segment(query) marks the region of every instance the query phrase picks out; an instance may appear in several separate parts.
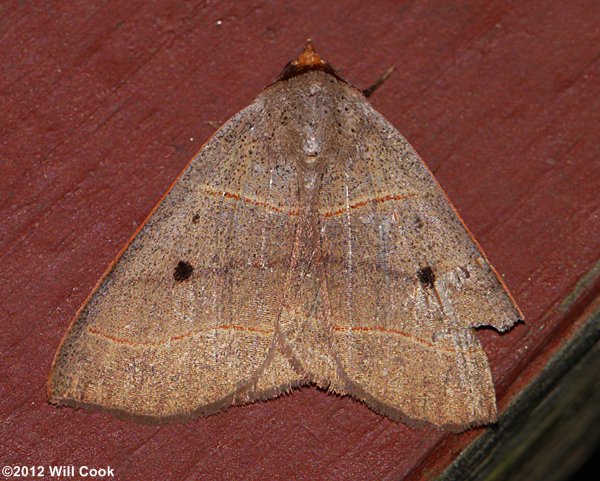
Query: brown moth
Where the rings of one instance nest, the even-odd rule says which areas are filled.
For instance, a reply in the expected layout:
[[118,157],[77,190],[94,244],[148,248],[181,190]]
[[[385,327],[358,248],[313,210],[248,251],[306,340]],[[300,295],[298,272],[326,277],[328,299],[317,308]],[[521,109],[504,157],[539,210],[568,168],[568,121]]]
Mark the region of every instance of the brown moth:
[[223,125],[193,159],[125,249],[111,265],[73,321],[55,357],[48,384],[49,401],[56,404],[100,408],[144,419],[165,419],[210,414],[230,406],[271,398],[308,383],[335,393],[353,396],[389,418],[459,430],[497,420],[495,392],[487,359],[473,328],[490,325],[503,332],[523,316],[427,167],[400,133],[369,104],[362,92],[348,84],[308,44],[302,54],[248,106]]

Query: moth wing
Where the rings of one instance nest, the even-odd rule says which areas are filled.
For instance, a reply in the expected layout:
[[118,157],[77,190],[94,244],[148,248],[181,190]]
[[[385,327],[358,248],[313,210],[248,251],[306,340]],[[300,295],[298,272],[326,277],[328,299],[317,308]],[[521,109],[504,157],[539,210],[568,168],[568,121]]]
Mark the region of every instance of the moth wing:
[[284,277],[293,238],[297,194],[294,190],[293,171],[261,148],[266,142],[259,100],[234,117],[218,131],[193,160],[97,287],[72,324],[56,356],[48,385],[49,397],[52,403],[80,406],[95,406],[136,416],[158,418],[210,413],[226,406],[276,394],[297,382],[299,377],[283,356],[276,352],[274,330],[281,306],[280,279]]
[[328,318],[341,368],[349,380],[349,392],[390,417],[426,422],[457,429],[496,420],[495,393],[487,358],[474,332],[474,327],[488,325],[504,331],[523,316],[424,163],[401,135],[363,99],[347,99],[356,137],[348,141],[356,145],[355,154],[330,163],[324,175],[321,196],[321,237],[323,256],[326,260],[324,288],[329,302]]

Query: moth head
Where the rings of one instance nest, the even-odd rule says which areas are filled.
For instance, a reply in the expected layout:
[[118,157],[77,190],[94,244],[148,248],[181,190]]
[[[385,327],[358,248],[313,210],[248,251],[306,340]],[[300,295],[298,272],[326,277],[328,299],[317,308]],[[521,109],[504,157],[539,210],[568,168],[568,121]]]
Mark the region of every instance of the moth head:
[[306,43],[303,50],[298,57],[287,64],[284,68],[281,74],[277,77],[276,82],[278,81],[287,80],[293,77],[312,71],[322,71],[334,76],[339,80],[345,81],[326,60],[323,59],[315,50],[310,39]]
[[303,52],[294,60],[290,63],[296,68],[300,68],[307,67],[312,69],[319,68],[326,66],[327,62],[318,55],[315,50],[310,39],[308,39],[305,45]]

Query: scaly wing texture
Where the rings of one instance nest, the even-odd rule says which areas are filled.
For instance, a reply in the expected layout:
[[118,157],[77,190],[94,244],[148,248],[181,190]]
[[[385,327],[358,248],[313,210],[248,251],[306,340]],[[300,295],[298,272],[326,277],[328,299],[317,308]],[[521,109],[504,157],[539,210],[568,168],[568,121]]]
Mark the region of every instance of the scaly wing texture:
[[277,153],[269,151],[261,101],[255,103],[232,118],[208,143],[189,166],[77,316],[57,354],[49,382],[49,395],[52,402],[71,405],[94,406],[138,416],[163,417],[210,413],[226,406],[276,394],[300,382],[302,376],[293,371],[287,359],[277,351],[276,323],[282,304],[280,280],[286,275],[298,210],[294,166],[277,158]]
[[504,331],[520,317],[520,313],[424,164],[398,132],[375,111],[358,91],[325,72],[311,72],[272,85],[250,106],[227,123],[195,158],[76,318],[55,359],[49,385],[50,400],[61,404],[98,406],[135,415],[161,418],[209,413],[228,405],[268,397],[310,381],[342,394],[352,394],[386,415],[458,429],[491,421],[496,417],[494,389],[487,360],[472,328],[487,324]]
[[344,104],[347,112],[343,133],[354,152],[330,161],[324,174],[320,196],[322,256],[326,259],[324,288],[329,304],[327,322],[334,333],[336,354],[348,380],[348,391],[391,417],[423,421],[458,429],[495,420],[496,409],[494,388],[486,356],[474,333],[474,326],[491,325],[502,331],[508,328],[522,316],[426,167],[404,138],[360,96],[349,89]]

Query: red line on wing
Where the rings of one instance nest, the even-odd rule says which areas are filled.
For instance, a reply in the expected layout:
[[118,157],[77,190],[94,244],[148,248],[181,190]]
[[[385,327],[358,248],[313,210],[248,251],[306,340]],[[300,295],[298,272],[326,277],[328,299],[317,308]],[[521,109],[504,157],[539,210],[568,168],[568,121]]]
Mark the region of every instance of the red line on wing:
[[[210,332],[212,329],[208,329],[203,331],[189,331],[185,333],[167,338],[158,340],[154,342],[134,341],[127,338],[111,335],[93,327],[89,327],[88,331],[93,334],[119,344],[134,346],[146,346],[150,347],[163,345],[169,342],[179,341],[193,336],[197,334]],[[246,327],[234,324],[230,324],[228,325],[222,325],[214,327],[213,329],[246,331],[246,332],[266,334],[273,334],[272,330],[263,329],[254,327]]]
[[374,203],[384,203],[390,201],[397,200],[401,200],[413,197],[418,194],[388,194],[380,197],[372,198],[367,199],[350,204],[348,207],[345,207],[332,211],[321,212],[321,215],[326,218],[332,217],[344,214],[350,210],[362,207],[369,204]]
[[230,199],[240,200],[248,204],[263,207],[276,212],[285,214],[291,216],[299,216],[299,210],[287,210],[283,208],[258,199],[253,199],[243,196],[239,194],[226,191],[219,191],[211,190],[205,187],[203,190],[208,194],[212,196],[219,196]]

